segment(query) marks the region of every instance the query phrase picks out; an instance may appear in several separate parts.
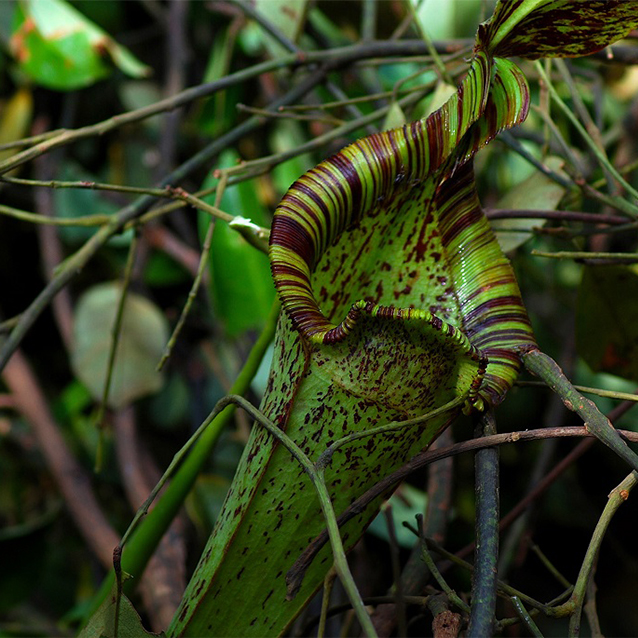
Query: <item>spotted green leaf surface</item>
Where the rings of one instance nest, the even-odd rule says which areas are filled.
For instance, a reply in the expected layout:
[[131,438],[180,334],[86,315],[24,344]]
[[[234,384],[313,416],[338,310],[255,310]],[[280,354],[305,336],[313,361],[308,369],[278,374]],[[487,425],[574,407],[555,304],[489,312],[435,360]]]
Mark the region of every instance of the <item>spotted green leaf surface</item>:
[[[501,129],[515,124],[527,114],[527,86],[516,66],[499,60],[489,92],[490,68],[487,56],[479,55],[457,94],[427,120],[360,140],[308,172],[291,187],[277,210],[271,234],[271,265],[286,314],[280,319],[270,380],[261,410],[279,425],[313,461],[338,438],[385,423],[422,415],[462,396],[468,407],[500,402],[519,365],[509,345],[534,342],[513,275],[480,209],[473,178],[471,156]],[[285,573],[324,524],[310,481],[286,451],[265,432],[255,428],[213,534],[169,633],[173,635],[279,635],[318,587],[332,561],[327,547],[314,560],[293,600],[287,601]],[[448,413],[410,430],[362,439],[335,452],[325,478],[337,511],[433,440],[454,415]],[[341,531],[346,548],[353,546],[381,504],[376,501]],[[483,333],[486,313],[500,326],[494,339]],[[229,606],[226,600],[247,600],[245,607]],[[491,264],[478,275],[475,263]]]
[[481,26],[478,39],[481,46],[485,46],[493,55],[502,57],[519,56],[534,59],[542,57],[571,57],[588,55],[600,50],[616,41],[638,26],[638,4],[632,0],[500,0],[489,22]]
[[[108,401],[109,407],[120,408],[141,397],[159,390],[164,378],[156,369],[168,337],[168,323],[159,309],[147,299],[134,293],[128,293],[124,311]],[[112,338],[112,333],[122,288],[114,282],[95,286],[85,293],[78,303],[74,320],[74,342],[72,356],[72,365],[77,376],[87,387],[96,401],[101,399],[105,384]]]
[[[500,132],[525,120],[530,98],[525,78],[513,63],[493,55],[489,39],[480,42],[468,72],[455,94],[426,119],[359,140],[307,172],[293,184],[276,210],[270,237],[270,258],[274,281],[284,309],[275,339],[273,366],[261,410],[314,461],[340,437],[428,412],[461,397],[468,411],[498,404],[514,381],[520,365],[517,348],[536,345],[514,276],[482,211],[474,183],[472,156]],[[265,431],[255,426],[213,533],[169,629],[169,636],[258,636],[281,635],[320,586],[333,561],[329,547],[322,548],[296,587],[286,590],[286,575],[301,553],[325,526],[310,480],[286,450]],[[360,494],[432,442],[455,415],[449,412],[418,427],[360,438],[336,450],[324,472],[334,511],[340,513]],[[355,544],[379,508],[378,499],[340,529],[346,551]]]
[[638,382],[638,266],[607,265],[585,267],[578,293],[576,324],[577,350],[594,372],[607,372]]
[[60,90],[72,90],[89,85],[107,76],[114,65],[130,76],[141,77],[148,74],[150,70],[132,55],[128,50],[117,43],[105,32],[85,17],[65,0],[21,0],[16,5],[9,48],[11,53],[17,61],[22,71],[42,86]]

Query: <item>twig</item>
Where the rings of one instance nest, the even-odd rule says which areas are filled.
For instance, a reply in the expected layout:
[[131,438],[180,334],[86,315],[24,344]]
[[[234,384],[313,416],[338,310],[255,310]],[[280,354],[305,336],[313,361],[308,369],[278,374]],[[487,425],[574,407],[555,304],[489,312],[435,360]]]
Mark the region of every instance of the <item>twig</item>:
[[137,235],[134,236],[129,247],[126,265],[124,271],[124,275],[115,316],[110,333],[110,339],[105,381],[97,414],[96,421],[100,436],[95,464],[96,472],[100,472],[102,467],[103,442],[103,422],[108,403],[113,374],[125,311],[127,297],[131,279],[137,246]]
[[638,473],[634,471],[630,474],[616,487],[609,494],[609,499],[597,524],[590,542],[570,600],[565,606],[573,610],[569,626],[569,637],[579,636],[582,610],[591,574],[599,552],[604,536],[613,516],[621,505],[626,502],[631,491],[638,481]]
[[[234,405],[229,405],[213,412],[201,427],[201,431],[192,437],[193,447],[188,453],[178,453],[164,476],[164,480],[175,470],[170,483],[160,498],[156,507],[146,515],[151,504],[163,486],[162,480],[157,485],[142,508],[136,515],[118,546],[122,546],[126,540],[126,550],[122,556],[122,569],[133,576],[139,576],[162,536],[181,507],[186,496],[190,491],[203,465],[209,457],[221,433],[232,417],[235,410]],[[241,371],[231,389],[232,394],[242,394],[246,392],[274,335],[279,309],[276,303],[260,336],[253,347]],[[112,589],[115,573],[111,571],[104,580],[84,620],[88,620]]]
[[583,610],[587,618],[590,628],[592,638],[604,638],[601,629],[596,606],[596,595],[597,589],[595,581],[593,577],[591,577],[587,588],[587,601],[584,606]]
[[521,358],[525,366],[529,371],[543,379],[561,398],[568,409],[577,413],[583,420],[587,429],[628,463],[633,469],[638,469],[638,455],[629,448],[627,444],[620,436],[608,419],[601,414],[593,403],[580,394],[569,381],[555,362],[548,356],[536,349],[529,349],[521,351]]
[[[586,427],[563,427],[559,428],[545,428],[500,434],[462,442],[440,450],[427,451],[417,455],[402,467],[380,481],[355,500],[338,518],[339,526],[343,525],[356,516],[362,513],[371,502],[419,469],[438,460],[478,449],[522,441],[540,440],[550,438],[575,437],[590,437],[594,436]],[[310,543],[307,549],[303,552],[289,571],[290,579],[289,588],[297,587],[310,563],[327,541],[327,535],[325,530]],[[619,434],[628,441],[638,442],[638,433],[626,430],[618,430]]]
[[[427,509],[424,524],[424,535],[442,543],[444,539],[452,496],[452,478],[453,462],[451,457],[428,466],[427,497]],[[421,549],[418,543],[412,549],[410,556],[403,569],[400,580],[405,595],[418,594],[426,584],[430,574],[421,557]],[[393,633],[397,618],[394,605],[387,604],[377,607],[373,615],[373,621],[379,635],[385,636]],[[434,450],[449,446],[453,443],[451,429],[447,427],[428,449]]]
[[545,72],[541,64],[537,62],[535,68],[546,84],[554,101],[567,117],[582,137],[594,154],[602,168],[606,170],[635,200],[638,200],[638,192],[631,186],[611,163],[607,157],[604,151],[600,149],[585,128],[575,116],[571,110],[559,96],[549,77]]
[[[185,559],[186,550],[183,535],[183,524],[178,516],[173,522],[161,540],[157,548],[141,578],[141,591],[147,613],[155,630],[160,630],[168,626],[185,587]],[[150,459],[145,459],[137,434],[134,409],[130,406],[115,412],[113,418],[115,437],[115,444],[123,485],[130,505],[135,510],[143,503],[159,475],[155,467],[149,476],[148,469]]]
[[[214,228],[215,227],[214,220],[209,222],[203,244],[197,271],[186,302],[183,308],[177,323],[165,348],[161,358],[156,368],[161,371],[169,358],[185,322],[191,307],[196,297],[208,263]],[[223,174],[216,192],[215,203],[216,209],[219,205],[224,192],[227,179],[226,173]]]
[[63,494],[66,506],[82,536],[104,567],[108,568],[112,563],[112,549],[117,545],[118,537],[103,513],[92,490],[89,478],[86,473],[69,450],[49,409],[36,378],[29,364],[20,351],[16,351],[2,374],[4,382],[12,393],[18,408],[33,428],[41,450],[47,461],[48,466]]
[[638,261],[638,253],[625,253],[603,252],[567,251],[548,252],[538,250],[534,250],[530,253],[535,256],[558,259],[563,259],[586,260],[590,261],[595,260],[601,260],[628,263],[634,263]]
[[[153,204],[154,198],[145,196],[124,208],[110,219],[107,225],[101,228],[73,255],[64,262],[55,278],[48,284],[22,314],[18,323],[0,349],[0,371],[4,368],[11,355],[20,343],[30,328],[50,301],[88,262],[108,240],[112,236],[118,232],[129,222],[137,218]],[[182,180],[194,170],[208,161],[222,150],[256,129],[261,125],[262,119],[255,116],[245,121],[227,134],[221,136],[178,168],[165,178],[164,185]],[[275,101],[271,106],[274,111],[280,106],[297,101],[317,84],[322,81],[327,70],[318,72],[290,90],[287,94]]]
[[[592,437],[583,440],[568,454],[560,461],[535,485],[533,489],[518,502],[500,521],[499,528],[501,532],[515,521],[527,508],[533,502],[553,484],[561,474],[596,443],[596,438]],[[608,419],[613,423],[635,405],[636,395],[628,395],[633,399],[616,406],[608,415]],[[474,549],[474,543],[470,543],[456,553],[457,557],[464,557],[470,554]],[[638,436],[633,440],[638,441]],[[531,384],[536,382],[524,382]]]
[[[417,514],[417,528],[419,531],[419,536],[421,543],[421,555],[423,560],[440,587],[450,601],[454,605],[466,614],[469,614],[471,611],[470,607],[457,595],[455,591],[451,589],[441,574],[437,567],[428,550],[428,543],[422,532],[422,523],[423,517]],[[404,526],[409,527],[405,522]]]
[[337,574],[333,566],[328,572],[324,580],[322,603],[321,610],[317,632],[317,638],[324,638],[325,634],[327,617],[328,617],[330,606],[330,599],[335,579]]
[[407,636],[407,624],[405,610],[404,594],[401,577],[399,547],[396,535],[395,524],[392,511],[392,506],[386,502],[382,507],[382,511],[386,519],[386,523],[388,531],[391,561],[393,578],[395,585],[395,590],[397,602],[396,609],[396,614],[398,622],[399,636]]
[[376,34],[377,22],[377,15],[378,3],[374,0],[363,0],[362,6],[361,29],[361,40],[365,42],[373,40]]
[[[365,605],[395,605],[396,601],[393,595],[386,595],[382,596],[367,596],[362,599]],[[404,600],[407,605],[417,605],[423,607],[426,605],[430,597],[428,596],[406,596]],[[329,608],[327,612],[327,617],[331,617],[339,614],[352,608],[350,603],[343,603]],[[297,635],[310,635],[313,626],[317,625],[320,620],[318,616],[314,616],[305,624]]]
[[511,600],[518,615],[530,632],[535,638],[543,638],[543,636],[535,622],[533,620],[529,613],[525,608],[522,602],[518,596],[512,596]]
[[[55,266],[62,261],[64,253],[61,244],[59,234],[55,228],[44,226],[38,229],[38,235],[40,251],[45,280],[49,281],[55,275]],[[70,352],[73,345],[73,311],[70,291],[65,290],[53,300],[52,309],[57,327],[67,352]],[[35,204],[39,213],[43,216],[50,219],[54,217],[52,192],[39,188],[35,190]],[[37,177],[43,177],[51,172],[54,157],[41,157],[35,162],[34,169]]]
[[488,219],[549,219],[563,221],[570,221],[594,224],[627,225],[628,220],[624,217],[614,215],[610,215],[573,211],[553,211],[522,209],[511,210],[505,209],[486,209],[485,212]]

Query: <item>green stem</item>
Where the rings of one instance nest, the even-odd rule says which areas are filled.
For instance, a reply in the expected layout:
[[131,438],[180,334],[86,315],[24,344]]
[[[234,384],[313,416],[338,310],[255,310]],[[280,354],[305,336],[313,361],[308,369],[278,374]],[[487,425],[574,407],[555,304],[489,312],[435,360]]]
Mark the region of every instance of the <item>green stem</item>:
[[333,506],[325,483],[323,471],[315,469],[313,465],[312,471],[309,475],[315,487],[326,524],[333,552],[334,566],[351,603],[364,633],[368,638],[376,638],[377,634],[354,581],[348,564]]
[[62,226],[70,226],[74,227],[81,226],[89,227],[102,226],[106,224],[111,220],[111,216],[102,214],[91,215],[76,218],[50,217],[30,212],[0,204],[0,214],[20,220],[43,225]]
[[[428,550],[428,542],[425,537],[421,535],[421,557],[426,566],[451,603],[466,614],[470,613],[470,608],[456,593],[447,583],[437,567]],[[422,531],[423,523],[423,519],[422,515],[417,515],[418,529]]]
[[543,80],[546,84],[554,101],[564,113],[583,138],[594,154],[602,168],[606,170],[634,199],[638,200],[638,192],[631,186],[611,163],[605,154],[591,137],[585,128],[576,117],[571,110],[559,96],[549,77],[545,72],[541,64],[536,62],[535,67]]
[[328,614],[330,607],[330,599],[335,579],[337,575],[334,567],[329,570],[324,579],[322,603],[317,632],[317,638],[324,638]]
[[544,638],[538,627],[527,610],[525,608],[522,602],[518,596],[512,596],[511,601],[515,608],[518,615],[530,632],[535,638]]
[[[578,391],[602,397],[610,398],[623,401],[638,402],[638,394],[633,394],[625,392],[614,391],[578,385],[572,386]],[[533,381],[516,381],[515,385],[522,387],[547,387],[545,383]]]
[[[522,592],[508,585],[502,581],[497,580],[498,590],[503,594],[510,597],[515,595],[527,604],[546,613],[551,613],[551,609],[549,606],[553,601],[547,604],[542,603],[528,596]],[[448,551],[431,538],[426,538],[427,544],[430,549],[460,568],[472,573],[475,566],[454,554]],[[418,536],[419,532],[408,523],[404,521],[403,525]],[[566,598],[565,594],[561,594],[560,599]],[[570,588],[567,595],[572,592]]]
[[574,605],[569,627],[569,637],[579,636],[582,611],[586,593],[594,565],[595,565],[602,541],[611,520],[618,509],[628,498],[630,492],[635,486],[638,481],[638,473],[634,471],[625,478],[609,495],[609,499],[596,526],[589,545],[570,600],[568,604]]
[[559,259],[597,259],[614,260],[631,261],[633,262],[638,261],[638,253],[595,252],[575,251],[568,251],[548,252],[536,250],[532,250],[531,254],[535,256]]
[[324,478],[323,471],[317,467],[291,438],[258,410],[247,401],[240,397],[229,396],[225,398],[231,400],[245,410],[256,422],[262,426],[290,452],[294,459],[298,462],[309,477],[315,489],[326,524],[333,553],[334,567],[346,592],[365,635],[372,638],[376,638],[377,634],[354,581],[347,560],[332,502]]
[[521,358],[526,368],[532,373],[544,380],[561,398],[567,408],[575,412],[583,419],[586,429],[609,447],[628,463],[634,470],[638,470],[638,455],[632,451],[610,422],[597,408],[594,403],[587,399],[577,391],[565,376],[557,364],[548,356],[536,349],[521,353]]
[[321,468],[325,468],[329,463],[336,450],[348,444],[360,439],[396,431],[405,428],[421,425],[437,417],[461,408],[466,401],[467,395],[456,397],[444,405],[425,414],[404,421],[392,422],[363,431],[348,435],[337,440],[328,447],[318,458],[316,462],[317,467]]
[[105,381],[96,419],[99,435],[95,465],[95,470],[98,474],[102,470],[104,445],[103,428],[103,422],[110,392],[117,351],[120,339],[122,324],[124,316],[126,300],[131,280],[138,242],[137,233],[135,233],[129,247],[124,274],[124,280],[122,285],[114,322],[111,331],[111,339],[108,356]]
[[[204,464],[209,458],[219,436],[231,418],[236,408],[223,399],[191,439],[192,447],[189,451],[182,451],[178,453],[165,474],[135,517],[119,545],[123,546],[126,542],[126,550],[122,556],[122,570],[128,573],[139,577],[158,543],[182,505]],[[279,309],[276,302],[262,332],[253,347],[242,369],[230,391],[233,395],[244,394],[248,389],[274,336]],[[112,570],[104,581],[93,602],[86,619],[96,610],[111,590],[114,580],[114,574]],[[152,511],[144,518],[150,504],[175,468],[178,468],[166,490],[159,499]]]
[[[18,323],[0,349],[0,370],[2,370],[11,356],[33,324],[55,295],[72,280],[74,276],[78,273],[113,235],[121,231],[127,223],[137,219],[150,208],[156,199],[149,196],[143,197],[120,210],[117,214],[111,217],[108,224],[100,229],[74,254],[63,263],[55,276],[22,314]],[[253,116],[226,134],[221,136],[165,177],[162,183],[163,186],[179,182],[214,157],[225,148],[257,129],[263,124],[263,118]],[[272,103],[269,108],[276,111],[279,106],[296,102],[324,79],[327,70],[320,70],[294,87],[285,95]]]

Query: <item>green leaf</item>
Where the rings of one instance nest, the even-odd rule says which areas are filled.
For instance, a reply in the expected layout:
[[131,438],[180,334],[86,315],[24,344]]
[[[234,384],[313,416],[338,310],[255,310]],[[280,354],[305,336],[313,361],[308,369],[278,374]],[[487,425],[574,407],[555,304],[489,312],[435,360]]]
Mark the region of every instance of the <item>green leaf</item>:
[[[532,210],[555,210],[565,193],[566,189],[542,173],[534,172],[531,176],[515,186],[498,201],[496,209],[511,210],[527,209]],[[531,238],[531,228],[544,226],[545,220],[533,219],[503,219],[493,220],[491,224],[503,252],[507,253],[514,250]],[[553,171],[560,173],[564,163],[562,159],[555,157],[549,157],[544,160],[545,165]],[[516,232],[519,228],[521,232]]]
[[607,372],[638,382],[638,266],[617,266],[585,266],[579,289],[576,322],[576,338],[578,351],[593,371]]
[[392,102],[381,127],[382,130],[396,128],[405,124],[406,122],[406,117],[400,105],[396,102]]
[[[459,398],[467,407],[498,403],[514,380],[518,366],[513,347],[534,342],[512,271],[480,209],[473,178],[471,156],[500,130],[523,120],[528,104],[527,86],[516,66],[501,60],[494,67],[494,87],[487,95],[492,72],[487,58],[479,53],[459,91],[431,118],[363,139],[306,173],[292,186],[277,209],[271,232],[270,256],[273,273],[286,314],[280,318],[269,385],[261,407],[313,461],[341,436],[427,413]],[[324,548],[311,565],[293,602],[288,601],[284,574],[325,524],[307,475],[263,429],[254,429],[212,536],[169,631],[170,635],[201,634],[211,630],[224,635],[276,635],[283,631],[320,584],[331,561],[329,548]],[[324,475],[337,513],[343,510],[351,500],[435,439],[454,415],[446,413],[416,428],[361,439],[336,451]],[[377,501],[344,527],[342,535],[346,549],[353,546],[381,504]],[[246,600],[241,610],[227,601]],[[260,571],[258,583],[249,575]]]
[[[279,32],[293,43],[297,41],[304,23],[308,4],[308,0],[253,0],[255,10]],[[264,43],[274,56],[289,52],[269,34],[263,32]]]
[[63,0],[21,0],[17,6],[14,15],[10,51],[20,66],[21,70],[38,83],[49,88],[61,90],[71,90],[87,86],[108,75],[112,69],[109,61],[125,73],[136,78],[147,75],[150,69],[137,60],[128,50],[118,44],[106,33]]
[[532,59],[543,57],[571,57],[588,55],[600,50],[625,36],[630,31],[638,26],[638,3],[631,1],[613,0],[499,0],[490,21],[480,26],[478,38],[479,44],[494,55],[502,57],[520,56]]
[[[399,546],[409,549],[413,547],[415,543],[414,533],[401,524],[405,522],[414,523],[416,514],[425,514],[428,498],[426,493],[404,482],[388,500],[387,504],[391,506],[395,529],[395,536]],[[389,542],[390,536],[386,516],[380,512],[368,528],[368,532]]]
[[[210,254],[211,292],[215,315],[223,323],[226,333],[231,336],[237,336],[250,329],[258,329],[264,325],[274,299],[274,292],[267,256],[255,249],[236,231],[230,228],[228,224],[217,220],[214,229]],[[261,226],[267,225],[267,215],[256,191],[254,182],[245,182],[226,189],[221,201],[221,208],[234,215],[242,216]],[[232,150],[223,152],[219,165],[225,167],[234,165],[238,156]],[[204,235],[210,221],[210,216],[199,213],[200,236]],[[201,188],[207,188],[218,181],[211,174],[205,181]],[[207,197],[206,201],[213,203],[214,197]]]
[[[142,296],[129,292],[125,305],[108,402],[109,406],[116,408],[124,406],[141,397],[158,391],[162,385],[162,375],[156,371],[156,366],[161,357],[168,335],[168,325],[164,316],[156,306]],[[77,376],[88,388],[95,400],[101,399],[104,388],[112,339],[112,332],[122,288],[116,283],[107,283],[93,287],[82,296],[76,310],[74,324],[74,346],[72,354],[72,365]]]
[[128,598],[122,594],[117,605],[117,593],[114,587],[110,594],[80,633],[77,638],[148,638],[154,636],[164,637],[164,632],[158,634],[148,632],[143,626],[139,615]]

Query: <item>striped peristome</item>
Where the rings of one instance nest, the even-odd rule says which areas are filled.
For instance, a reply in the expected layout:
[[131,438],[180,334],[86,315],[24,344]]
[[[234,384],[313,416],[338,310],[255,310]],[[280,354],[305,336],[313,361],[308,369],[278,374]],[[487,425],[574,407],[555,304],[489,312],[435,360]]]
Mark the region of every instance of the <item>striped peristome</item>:
[[478,53],[457,93],[440,109],[427,118],[384,133],[375,134],[357,141],[309,171],[292,186],[276,210],[270,237],[270,259],[275,283],[279,291],[283,306],[302,335],[313,342],[330,341],[330,331],[335,328],[322,314],[313,298],[310,279],[318,255],[336,240],[342,231],[358,221],[361,215],[398,186],[424,179],[438,169],[455,149],[456,145],[484,110],[488,94],[491,64],[486,54]]
[[[290,189],[275,212],[270,241],[270,257],[274,279],[284,307],[298,332],[311,343],[328,345],[344,338],[356,322],[365,303],[377,303],[399,313],[396,292],[389,299],[372,294],[347,300],[348,307],[332,308],[328,317],[319,303],[315,271],[323,256],[337,241],[352,246],[365,241],[343,232],[364,225],[392,206],[398,209],[395,225],[402,216],[414,216],[415,198],[419,197],[424,227],[429,224],[441,238],[441,250],[433,250],[433,258],[442,259],[455,292],[442,308],[434,304],[429,308],[468,336],[472,344],[489,361],[477,407],[500,402],[519,370],[513,347],[533,343],[532,333],[509,262],[502,254],[480,208],[474,185],[470,161],[476,151],[503,129],[519,123],[528,115],[529,93],[525,78],[515,65],[503,59],[490,60],[486,54],[479,52],[457,94],[429,118],[386,132],[361,139],[305,174]],[[401,300],[410,307],[417,306],[418,300],[404,296]],[[396,226],[377,229],[391,236]],[[320,270],[330,272],[332,267],[327,260]],[[346,268],[342,256],[340,269]]]
[[[518,373],[517,347],[534,345],[534,339],[511,267],[501,251],[481,209],[474,181],[472,157],[500,131],[524,121],[529,107],[529,90],[520,69],[502,57],[509,55],[575,55],[601,48],[637,23],[638,1],[506,0],[498,1],[492,21],[480,27],[473,61],[456,94],[429,118],[359,140],[303,175],[290,189],[276,211],[269,243],[273,276],[285,310],[278,323],[271,373],[260,409],[316,464],[339,439],[343,443],[321,467],[335,512],[343,512],[357,497],[437,438],[459,409],[444,414],[436,409],[465,401],[468,409],[498,404]],[[322,583],[334,557],[325,546],[305,570],[303,581],[287,589],[286,572],[326,526],[309,477],[266,430],[254,427],[213,532],[168,632],[168,637],[211,635],[254,637],[282,635]],[[338,530],[346,551],[352,548],[381,506],[378,498]],[[417,417],[419,422],[367,436],[377,426]]]

